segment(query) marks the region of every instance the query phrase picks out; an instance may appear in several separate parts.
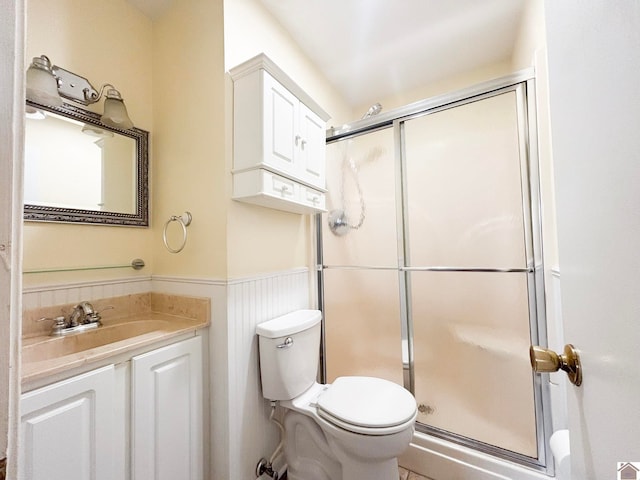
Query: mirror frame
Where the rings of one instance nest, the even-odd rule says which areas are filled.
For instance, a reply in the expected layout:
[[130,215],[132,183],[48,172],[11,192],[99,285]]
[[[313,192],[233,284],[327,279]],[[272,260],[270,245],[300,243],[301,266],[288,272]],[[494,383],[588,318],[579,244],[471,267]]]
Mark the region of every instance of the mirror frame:
[[66,103],[59,107],[46,106],[26,99],[26,105],[42,110],[58,114],[64,117],[98,126],[103,129],[134,139],[136,143],[136,168],[137,174],[136,197],[136,212],[133,214],[118,212],[98,211],[24,204],[24,221],[76,223],[100,225],[112,225],[149,227],[149,213],[148,156],[149,132],[134,127],[127,130],[115,128],[103,124],[100,120],[101,115]]

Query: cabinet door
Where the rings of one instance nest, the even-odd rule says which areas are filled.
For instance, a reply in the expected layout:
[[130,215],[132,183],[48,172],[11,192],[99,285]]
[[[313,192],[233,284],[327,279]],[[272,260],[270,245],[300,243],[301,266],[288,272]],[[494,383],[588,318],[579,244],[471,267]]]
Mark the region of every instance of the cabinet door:
[[201,480],[203,473],[203,406],[201,337],[196,337],[132,358],[132,480]]
[[114,472],[113,444],[114,404],[114,387],[115,379],[113,366],[108,366],[23,394],[21,398],[21,419],[22,441],[19,458],[21,478],[27,480],[114,480]]
[[287,174],[297,175],[296,160],[298,146],[301,140],[298,130],[298,116],[299,100],[285,88],[266,73],[263,73],[264,81],[264,115],[263,134],[264,156],[263,161],[265,165]]
[[299,134],[301,138],[299,148],[299,158],[298,162],[301,179],[309,184],[325,189],[325,149],[326,127],[325,122],[301,102],[299,110]]

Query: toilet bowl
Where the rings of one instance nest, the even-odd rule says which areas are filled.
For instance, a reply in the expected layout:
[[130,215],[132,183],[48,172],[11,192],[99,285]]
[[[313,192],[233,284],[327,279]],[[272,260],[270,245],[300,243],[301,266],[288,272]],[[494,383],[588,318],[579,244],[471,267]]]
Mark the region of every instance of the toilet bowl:
[[339,377],[331,384],[320,384],[315,382],[317,371],[321,312],[314,310],[300,310],[258,325],[261,377],[264,397],[270,400],[277,400],[287,411],[284,422],[286,437],[284,448],[289,480],[396,480],[398,476],[397,456],[407,448],[412,438],[417,411],[414,397],[404,388],[387,380],[371,377]]

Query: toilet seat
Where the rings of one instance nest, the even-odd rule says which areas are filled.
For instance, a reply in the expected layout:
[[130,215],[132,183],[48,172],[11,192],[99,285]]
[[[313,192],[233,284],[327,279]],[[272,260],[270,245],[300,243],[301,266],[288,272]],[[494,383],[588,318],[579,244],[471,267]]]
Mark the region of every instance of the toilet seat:
[[415,400],[411,393],[402,387],[392,382],[378,378],[353,376],[355,377],[339,377],[318,396],[316,403],[316,411],[321,418],[339,427],[352,432],[368,435],[388,435],[402,431],[415,420],[417,412]]

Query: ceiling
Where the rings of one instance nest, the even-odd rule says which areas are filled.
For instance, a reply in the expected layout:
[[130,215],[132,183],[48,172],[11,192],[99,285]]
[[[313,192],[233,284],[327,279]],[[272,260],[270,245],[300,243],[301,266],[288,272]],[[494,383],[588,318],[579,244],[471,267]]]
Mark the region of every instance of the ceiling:
[[[399,92],[411,90],[454,75],[510,59],[517,37],[527,0],[255,0],[263,5],[290,34],[293,39],[352,107],[362,107]],[[173,0],[127,0],[152,18],[157,18],[166,10]]]
[[269,0],[257,0],[265,6],[325,75],[350,105],[355,107],[370,104],[395,93],[410,90],[453,75],[510,59],[520,26],[526,0]]

